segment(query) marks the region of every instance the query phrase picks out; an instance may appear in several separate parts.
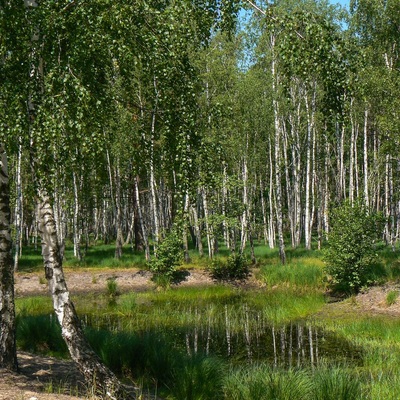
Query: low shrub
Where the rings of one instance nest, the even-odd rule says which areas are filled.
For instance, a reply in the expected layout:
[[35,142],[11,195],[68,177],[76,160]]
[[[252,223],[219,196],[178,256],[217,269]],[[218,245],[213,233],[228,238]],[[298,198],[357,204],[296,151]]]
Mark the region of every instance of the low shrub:
[[171,230],[165,237],[157,249],[156,256],[148,262],[148,266],[153,275],[152,279],[159,287],[167,288],[174,279],[178,267],[183,261],[183,253],[182,242],[176,230]]
[[218,281],[226,281],[245,280],[249,276],[250,272],[249,266],[247,261],[243,254],[233,253],[228,257],[226,261],[219,259],[214,259],[209,267],[209,272],[212,278]]
[[353,204],[346,202],[339,207],[333,210],[331,217],[331,229],[329,235],[328,247],[325,252],[324,257],[326,264],[326,271],[330,277],[329,286],[335,291],[349,294],[356,293],[362,288],[372,284],[381,279],[385,272],[377,257],[375,244],[378,240],[383,230],[384,223],[384,219],[381,214],[371,213],[359,200]]

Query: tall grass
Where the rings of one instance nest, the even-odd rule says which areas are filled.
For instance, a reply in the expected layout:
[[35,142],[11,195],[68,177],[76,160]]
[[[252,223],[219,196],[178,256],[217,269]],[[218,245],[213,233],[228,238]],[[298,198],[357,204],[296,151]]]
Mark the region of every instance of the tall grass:
[[260,275],[261,280],[265,282],[270,287],[277,286],[305,288],[309,288],[324,289],[323,275],[323,263],[319,258],[304,257],[296,261],[292,261],[285,265],[266,265],[261,268]]
[[301,370],[290,370],[272,369],[266,365],[260,365],[250,368],[240,368],[233,371],[226,377],[224,388],[225,399],[238,400],[315,400],[361,400],[362,392],[361,380],[356,376],[351,374],[344,368],[325,366],[317,370],[313,371],[305,369]]

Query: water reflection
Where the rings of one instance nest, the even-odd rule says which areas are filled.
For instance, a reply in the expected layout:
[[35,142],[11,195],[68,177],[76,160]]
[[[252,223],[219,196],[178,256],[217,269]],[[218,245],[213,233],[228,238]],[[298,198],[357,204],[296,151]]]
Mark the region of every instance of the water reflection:
[[175,343],[184,343],[186,352],[190,355],[195,353],[216,354],[230,359],[235,362],[245,362],[268,361],[275,367],[300,367],[309,366],[313,367],[326,360],[360,362],[361,358],[360,352],[343,339],[333,334],[311,325],[305,325],[301,323],[293,323],[283,327],[265,326],[261,330],[253,331],[247,330],[244,322],[244,329],[240,332],[232,332],[227,324],[224,330],[207,327],[198,327],[185,332],[175,332]]
[[[244,304],[239,313],[233,314],[232,309],[225,307],[224,312],[214,313],[206,313],[196,309],[184,311],[192,317],[182,326],[176,327],[171,325],[162,327],[146,327],[141,325],[140,330],[134,329],[135,333],[150,334],[162,336],[170,342],[172,346],[185,352],[189,355],[197,354],[216,355],[229,359],[234,363],[250,363],[262,361],[267,361],[275,367],[302,367],[311,366],[312,368],[325,361],[348,362],[355,364],[361,364],[361,352],[347,341],[333,333],[322,329],[304,321],[292,323],[282,326],[273,326],[260,310],[254,311]],[[105,329],[116,332],[126,331],[127,322],[124,318],[109,315],[105,317],[84,317],[84,324],[99,329]]]

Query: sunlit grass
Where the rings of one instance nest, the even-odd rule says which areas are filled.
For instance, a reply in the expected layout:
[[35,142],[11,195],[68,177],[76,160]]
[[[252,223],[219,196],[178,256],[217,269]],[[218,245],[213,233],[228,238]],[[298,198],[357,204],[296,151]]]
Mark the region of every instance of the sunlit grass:
[[297,260],[293,260],[284,265],[279,264],[269,265],[265,265],[260,268],[259,279],[266,283],[270,287],[279,286],[302,287],[300,288],[310,287],[324,289],[325,287],[323,280],[324,276],[323,268],[324,266],[323,262],[318,258],[312,257],[303,257]]

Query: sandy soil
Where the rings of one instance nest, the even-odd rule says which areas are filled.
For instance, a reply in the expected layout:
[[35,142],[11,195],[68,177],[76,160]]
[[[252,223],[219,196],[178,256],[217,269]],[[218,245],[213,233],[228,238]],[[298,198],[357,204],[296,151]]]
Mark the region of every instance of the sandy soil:
[[[79,373],[71,361],[60,360],[48,357],[41,357],[22,352],[18,356],[20,371],[19,375],[0,369],[0,400],[69,400],[94,399],[89,394]],[[106,289],[108,279],[115,279],[121,292],[146,290],[155,288],[149,272],[136,269],[109,272],[95,271],[66,271],[66,277],[69,289],[72,294],[92,292],[100,292]],[[388,293],[394,290],[400,292],[400,284],[388,284],[378,287],[373,287],[358,295],[349,302],[330,304],[330,307],[341,306],[351,311],[364,312],[370,314],[385,314],[400,318],[400,295],[395,304],[388,306],[386,300]],[[21,297],[39,294],[48,295],[48,290],[44,277],[38,274],[23,274],[17,273],[15,279],[15,286],[16,296]],[[212,281],[206,272],[197,270],[187,271],[185,278],[179,285],[184,286],[202,286],[213,285]],[[51,394],[47,393],[52,386],[57,394]],[[255,284],[254,280],[249,284]]]

